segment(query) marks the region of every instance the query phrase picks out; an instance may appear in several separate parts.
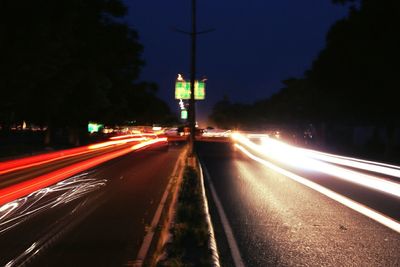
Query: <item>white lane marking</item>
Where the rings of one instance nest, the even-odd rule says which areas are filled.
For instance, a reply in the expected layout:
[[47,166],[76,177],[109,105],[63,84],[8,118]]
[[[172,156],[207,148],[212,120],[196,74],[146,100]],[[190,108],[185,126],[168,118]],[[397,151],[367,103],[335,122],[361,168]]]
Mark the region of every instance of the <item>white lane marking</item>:
[[234,237],[233,232],[224,210],[221,202],[217,194],[214,186],[210,178],[210,176],[206,166],[203,166],[206,179],[209,184],[212,197],[217,208],[218,213],[220,217],[223,228],[226,236],[231,253],[234,263],[235,267],[244,267],[245,265],[243,261],[236,241]]
[[348,198],[324,187],[305,178],[283,169],[271,163],[252,154],[241,145],[235,144],[235,146],[241,150],[245,154],[250,158],[258,162],[279,173],[288,177],[336,201],[359,213],[360,213],[393,230],[400,234],[400,223],[378,212]]
[[160,202],[151,223],[150,229],[145,236],[135,261],[134,260],[133,266],[138,267],[144,266],[143,265],[143,263],[146,258],[149,249],[154,235],[154,230],[158,224],[161,216],[161,214],[165,204],[172,185],[172,177],[176,176],[177,172],[179,166],[183,160],[183,156],[185,155],[185,149],[180,155],[175,165],[169,182],[164,192]]

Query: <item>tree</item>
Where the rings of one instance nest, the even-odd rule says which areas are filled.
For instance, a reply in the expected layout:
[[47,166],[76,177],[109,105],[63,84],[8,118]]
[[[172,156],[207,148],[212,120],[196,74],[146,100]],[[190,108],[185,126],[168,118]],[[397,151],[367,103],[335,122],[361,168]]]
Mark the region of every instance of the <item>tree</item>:
[[327,45],[314,62],[308,78],[312,84],[320,90],[320,95],[329,100],[325,106],[325,111],[332,110],[340,103],[339,118],[350,122],[363,122],[376,124],[396,122],[399,114],[396,101],[398,83],[397,76],[399,70],[398,63],[400,59],[400,52],[398,48],[400,44],[400,40],[397,36],[400,29],[397,22],[400,14],[400,2],[392,1],[363,0],[359,8],[352,7],[348,17],[338,22],[332,27],[327,36]]
[[[0,15],[0,82],[1,90],[0,115],[0,125],[26,120],[54,128],[67,127],[73,135],[80,131],[89,120],[122,120],[123,115],[120,110],[134,110],[136,105],[144,100],[132,96],[146,95],[146,101],[153,101],[152,104],[162,105],[156,96],[135,83],[144,64],[141,55],[143,48],[139,42],[137,32],[116,19],[126,14],[126,9],[120,0],[39,0],[35,1],[23,0],[5,0],[1,2]],[[141,110],[137,110],[136,116],[140,115]],[[142,93],[135,93],[136,89]],[[168,113],[167,109],[162,111]]]
[[340,20],[332,26],[327,35],[325,47],[313,63],[312,68],[306,72],[304,79],[293,79],[284,81],[285,87],[279,92],[264,103],[270,113],[279,119],[304,117],[316,121],[327,121],[348,124],[348,125],[363,124],[383,125],[398,124],[399,111],[397,107],[397,92],[398,82],[397,75],[400,69],[398,63],[400,59],[400,39],[397,34],[400,29],[397,19],[400,15],[400,2],[392,0],[383,1],[371,0],[356,1],[348,0],[333,0],[333,2],[341,4],[351,4],[348,17]]
[[254,119],[252,116],[252,107],[253,106],[239,103],[231,103],[227,95],[222,100],[216,103],[213,108],[211,115],[209,116],[210,120],[214,122],[218,127],[226,129],[236,129],[251,128],[253,125]]

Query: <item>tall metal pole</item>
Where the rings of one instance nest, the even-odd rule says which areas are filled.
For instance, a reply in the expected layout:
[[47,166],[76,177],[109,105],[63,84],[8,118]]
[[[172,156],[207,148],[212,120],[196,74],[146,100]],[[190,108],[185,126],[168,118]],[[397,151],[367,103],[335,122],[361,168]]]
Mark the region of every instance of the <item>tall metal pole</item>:
[[190,135],[189,139],[190,145],[190,153],[192,156],[195,152],[195,148],[194,146],[195,136],[196,114],[195,107],[195,90],[196,68],[196,37],[197,33],[196,20],[196,0],[192,0],[192,20],[191,43],[191,70],[190,83],[191,93],[189,105],[189,113]]

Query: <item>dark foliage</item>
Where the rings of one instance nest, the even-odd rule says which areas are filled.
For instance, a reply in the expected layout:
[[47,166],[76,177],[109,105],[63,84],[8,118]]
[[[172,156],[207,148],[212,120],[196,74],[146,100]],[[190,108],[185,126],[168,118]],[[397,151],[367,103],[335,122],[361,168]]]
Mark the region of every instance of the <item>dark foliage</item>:
[[397,81],[396,74],[399,69],[396,65],[400,55],[398,50],[399,40],[396,33],[400,29],[397,22],[400,12],[399,3],[395,1],[378,2],[378,1],[362,1],[360,9],[352,8],[348,17],[338,22],[332,27],[327,36],[327,45],[315,61],[307,78],[314,87],[318,89],[319,99],[325,103],[322,112],[327,113],[336,109],[335,117],[351,124],[357,123],[378,124],[393,123],[398,115],[395,106],[396,85]]
[[268,99],[257,102],[252,106],[246,107],[239,117],[229,115],[233,106],[223,101],[217,104],[211,117],[218,124],[229,121],[225,118],[235,121],[228,123],[232,126],[244,116],[243,112],[248,113],[247,117],[259,122],[283,122],[294,123],[310,121],[314,122],[341,123],[347,125],[374,125],[378,126],[393,125],[398,125],[400,112],[397,106],[397,95],[400,54],[400,39],[397,35],[400,31],[398,20],[400,16],[400,2],[393,0],[380,1],[374,0],[353,1],[349,0],[336,0],[332,2],[343,4],[350,4],[348,16],[334,24],[327,35],[326,46],[315,60],[310,70],[305,73],[305,77],[300,79],[291,79],[284,81],[285,87],[279,92]]
[[8,125],[25,120],[41,125],[47,125],[53,128],[67,127],[72,128],[81,128],[90,120],[113,123],[138,118],[148,123],[162,120],[165,115],[170,113],[167,105],[155,96],[156,86],[151,84],[135,84],[144,63],[141,57],[143,46],[139,43],[137,32],[123,23],[118,22],[117,18],[125,15],[126,9],[120,0],[60,0],[56,1],[44,0],[33,1],[25,0],[3,0],[0,5],[0,86],[1,90],[0,113],[0,123],[6,130]]
[[[210,118],[219,126],[233,128],[239,124],[248,129],[253,125],[259,125],[260,130],[268,128],[290,129],[293,136],[312,131],[317,143],[334,148],[342,147],[346,153],[360,148],[363,154],[368,154],[377,159],[392,160],[400,155],[400,148],[398,136],[400,129],[400,109],[398,109],[398,79],[400,56],[399,20],[400,16],[400,2],[395,0],[380,1],[376,0],[333,0],[334,3],[348,5],[349,9],[348,16],[334,24],[329,31],[326,38],[326,46],[320,53],[313,63],[311,69],[306,72],[303,78],[284,80],[284,87],[276,94],[269,98],[245,107],[239,104],[233,104],[223,101],[216,105]],[[363,141],[357,141],[357,133],[368,139]],[[235,112],[237,106],[243,107],[238,117]],[[245,123],[241,122],[244,117],[250,119]],[[370,136],[371,128],[374,134]]]
[[249,111],[251,110],[251,106],[237,103],[231,103],[227,96],[224,99],[216,103],[209,118],[222,128],[238,128],[249,127],[249,123],[251,123],[251,115]]

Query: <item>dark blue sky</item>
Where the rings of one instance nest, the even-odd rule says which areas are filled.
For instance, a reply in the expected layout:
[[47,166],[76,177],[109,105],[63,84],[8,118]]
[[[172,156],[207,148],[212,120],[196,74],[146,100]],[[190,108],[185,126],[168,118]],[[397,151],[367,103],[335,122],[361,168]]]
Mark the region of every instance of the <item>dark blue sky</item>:
[[[346,15],[347,7],[334,5],[328,0],[198,0],[198,30],[217,29],[213,32],[198,37],[197,72],[199,77],[205,75],[208,79],[206,87],[206,100],[196,104],[200,122],[204,125],[213,105],[225,95],[228,95],[233,102],[251,103],[258,99],[268,97],[282,87],[281,80],[291,77],[301,77],[325,44],[325,36],[332,23]],[[174,112],[178,112],[178,105],[174,97],[174,83],[178,73],[183,73],[189,79],[190,49],[190,37],[176,32],[174,28],[190,31],[191,23],[191,0],[170,0],[166,1],[146,0],[125,0],[130,12],[125,20],[139,32],[140,41],[144,46],[144,59],[146,63],[140,79],[159,83],[159,96],[168,103]]]

